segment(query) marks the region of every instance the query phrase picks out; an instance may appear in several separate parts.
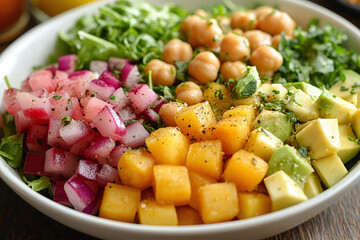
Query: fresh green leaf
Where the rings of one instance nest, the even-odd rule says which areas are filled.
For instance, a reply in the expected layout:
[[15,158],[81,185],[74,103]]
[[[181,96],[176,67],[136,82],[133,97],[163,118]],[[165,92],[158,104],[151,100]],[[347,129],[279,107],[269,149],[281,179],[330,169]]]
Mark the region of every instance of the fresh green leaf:
[[9,136],[5,138],[1,139],[0,150],[0,154],[9,165],[14,169],[19,168],[22,163],[23,157],[23,134],[21,133],[22,134],[17,134]]
[[32,180],[29,181],[24,175],[23,177],[23,181],[33,190],[37,192],[38,192],[45,189],[49,188],[51,185],[50,179],[49,178],[45,176],[41,176],[40,178]]
[[6,76],[4,77],[5,81],[6,84],[8,89],[12,88],[10,82],[8,78],[8,76]]
[[7,112],[4,112],[2,116],[3,121],[2,136],[4,138],[6,138],[12,135],[16,134],[16,132],[15,121],[14,116]]
[[187,81],[188,73],[188,68],[190,61],[175,61],[175,65],[177,70],[176,74],[176,78],[181,81]]

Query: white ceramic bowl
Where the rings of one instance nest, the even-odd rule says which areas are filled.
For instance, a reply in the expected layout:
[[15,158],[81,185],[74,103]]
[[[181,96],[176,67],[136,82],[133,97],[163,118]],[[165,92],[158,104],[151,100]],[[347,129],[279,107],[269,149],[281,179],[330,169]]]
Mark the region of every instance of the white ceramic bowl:
[[[311,218],[329,206],[353,187],[360,180],[360,165],[358,164],[347,176],[334,186],[308,201],[283,210],[246,220],[204,225],[172,227],[148,226],[118,222],[84,214],[58,204],[33,191],[24,184],[16,171],[10,168],[3,159],[0,159],[0,177],[20,196],[34,207],[50,217],[70,227],[93,236],[108,239],[159,239],[204,239],[208,240],[215,239],[255,239],[268,237],[287,230]],[[81,15],[93,12],[105,2],[100,2],[73,10],[47,21],[25,34],[5,50],[0,57],[0,100],[5,89],[4,76],[8,76],[13,87],[19,87],[21,83],[32,70],[32,67],[43,64],[55,46],[58,31],[70,28]],[[306,26],[312,16],[320,19],[322,24],[329,23],[344,30],[349,36],[348,47],[360,52],[360,30],[339,16],[311,2],[291,0],[282,1],[278,0],[267,0],[267,5],[275,5],[287,12],[302,26]],[[203,6],[210,6],[215,3],[219,4],[220,0],[175,0],[171,1],[193,10]],[[234,0],[234,2],[251,8],[254,2],[246,0]],[[150,0],[159,5],[168,1],[165,0]]]

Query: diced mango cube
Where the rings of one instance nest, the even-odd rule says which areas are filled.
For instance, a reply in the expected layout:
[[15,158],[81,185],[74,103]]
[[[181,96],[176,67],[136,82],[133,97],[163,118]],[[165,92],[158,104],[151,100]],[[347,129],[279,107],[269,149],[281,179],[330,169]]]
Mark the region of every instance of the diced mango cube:
[[244,147],[249,136],[250,132],[250,128],[247,122],[245,117],[233,116],[220,120],[217,124],[213,125],[213,132],[214,136],[222,142],[223,151],[228,155],[234,154],[235,152]]
[[144,150],[136,149],[138,150],[133,150],[127,151],[123,154],[118,163],[118,170],[119,174],[122,184],[133,187],[143,190],[151,186],[152,186],[153,176],[153,166],[155,163],[155,159],[148,151]]
[[334,185],[344,177],[348,172],[346,168],[341,160],[336,153],[331,155],[320,159],[313,160],[312,164],[316,172],[326,187],[328,188]]
[[281,170],[265,178],[264,182],[269,194],[272,204],[272,211],[277,211],[305,201],[307,200],[307,198],[303,191],[295,181],[291,178],[283,171]]
[[265,214],[270,212],[271,210],[271,201],[268,195],[267,195],[260,193],[252,192],[254,193],[239,192],[238,196],[239,198],[239,213],[237,216],[238,219],[244,219],[253,217]]
[[180,131],[180,129],[175,127],[167,127],[165,128],[160,128],[152,132],[148,138],[146,138],[146,145],[154,157],[156,164],[181,165],[185,165],[188,150],[190,142]]
[[200,216],[199,212],[189,206],[181,206],[183,207],[178,207],[176,208],[178,219],[178,225],[194,225],[203,224],[203,222]]
[[222,174],[223,168],[223,156],[222,145],[220,140],[207,140],[209,141],[204,141],[190,144],[186,163],[186,167],[190,170],[192,170],[215,179],[218,180]]
[[217,119],[220,119],[223,113],[231,106],[232,102],[231,93],[230,89],[225,86],[225,85],[214,82],[210,82],[204,89],[203,96],[204,96],[204,100],[209,102]]
[[185,108],[179,111],[175,116],[175,121],[177,125],[181,130],[181,132],[185,135],[192,141],[199,141],[215,139],[214,138],[211,131],[207,128],[212,125],[217,121],[214,114],[209,103],[210,102],[201,102],[203,103],[196,104]]
[[156,165],[153,167],[154,175],[154,189],[156,201],[162,204],[173,204],[177,206],[188,204],[190,200],[191,194],[191,187],[187,168],[184,166],[160,165]]
[[340,143],[340,148],[337,153],[337,154],[340,158],[344,164],[355,157],[359,152],[360,150],[360,145],[355,141],[354,141],[356,138],[351,127],[348,125],[339,125]]
[[193,171],[188,171],[191,187],[191,196],[189,205],[193,208],[197,210],[199,210],[199,198],[198,191],[200,187],[209,184],[216,183],[217,181],[212,178],[205,176]]
[[247,122],[249,125],[250,126],[254,120],[256,116],[256,109],[254,106],[250,105],[240,105],[230,109],[225,112],[224,113],[222,117],[224,119],[229,117],[236,116],[245,117]]
[[309,199],[313,197],[314,197],[324,191],[321,185],[321,182],[317,174],[314,172],[307,178],[305,184],[304,183],[304,188],[303,190],[305,194]]
[[163,205],[162,205],[158,203],[154,200],[142,200],[138,205],[138,215],[140,224],[153,225],[171,226],[175,226],[178,225],[178,220],[175,206],[173,204]]
[[228,221],[232,220],[238,213],[239,209],[237,191],[236,187],[234,183],[215,183],[200,187],[199,192],[199,198],[200,214],[204,223],[212,223]]
[[236,184],[238,191],[248,191],[250,192],[254,190],[261,181],[262,181],[266,174],[268,169],[268,164],[263,160],[259,157],[254,154],[242,149],[232,155],[232,157],[228,160],[228,163],[224,171],[224,180],[227,182],[233,182]]
[[113,183],[108,183],[105,188],[101,205],[99,211],[99,216],[104,218],[121,221],[128,222],[134,222],[135,216],[137,211],[137,207],[140,201],[141,195],[141,191],[138,189],[126,186]]

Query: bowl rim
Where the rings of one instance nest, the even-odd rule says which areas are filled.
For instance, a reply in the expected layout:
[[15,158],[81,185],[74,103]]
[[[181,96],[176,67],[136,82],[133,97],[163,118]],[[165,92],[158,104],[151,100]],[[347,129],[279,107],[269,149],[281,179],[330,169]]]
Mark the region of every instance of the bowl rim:
[[[244,229],[263,225],[270,221],[275,222],[283,221],[291,216],[295,216],[314,208],[325,208],[326,203],[331,204],[333,200],[340,198],[344,193],[357,184],[360,179],[360,160],[356,165],[344,178],[335,185],[317,196],[307,201],[282,210],[256,217],[244,220],[210,224],[187,226],[155,226],[121,222],[102,218],[82,213],[59,204],[43,196],[29,188],[20,178],[15,175],[15,170],[11,169],[1,157],[0,162],[0,176],[7,185],[31,205],[43,213],[72,228],[74,228],[69,223],[59,220],[60,215],[73,218],[79,221],[102,227],[105,229],[116,229],[127,231],[134,233],[140,231],[145,234],[155,234],[167,236],[175,235],[184,236],[189,234],[190,231],[192,235],[198,235],[224,232]],[[44,26],[50,25],[56,21],[61,21],[62,18],[70,14],[76,15],[81,10],[88,9],[100,6],[113,1],[96,2],[77,8],[61,14],[35,27],[23,35],[7,48],[0,56],[0,63],[4,62],[7,57],[25,40]],[[345,31],[354,32],[360,40],[360,32],[358,28],[342,17],[314,3],[306,1],[286,0],[275,0],[275,2],[286,2],[305,7],[310,7],[319,12],[322,12],[332,18],[338,20],[340,24],[345,26]],[[34,203],[40,200],[44,206],[40,207]]]

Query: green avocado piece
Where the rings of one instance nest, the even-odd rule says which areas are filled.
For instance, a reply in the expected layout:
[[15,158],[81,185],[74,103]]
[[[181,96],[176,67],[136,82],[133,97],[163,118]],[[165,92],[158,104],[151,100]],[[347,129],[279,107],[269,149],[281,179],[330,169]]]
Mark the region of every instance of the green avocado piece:
[[303,82],[292,82],[294,83],[289,83],[283,84],[284,87],[288,89],[294,87],[301,90],[309,96],[311,97],[311,99],[315,101],[321,94],[322,92],[322,90],[310,84]]
[[267,175],[269,176],[281,170],[287,174],[299,185],[301,189],[304,189],[304,185],[309,175],[314,172],[314,170],[308,160],[299,154],[295,148],[288,145],[285,145],[276,149],[273,153],[269,161],[269,167]]
[[277,137],[283,142],[289,138],[293,130],[293,126],[292,125],[288,120],[285,114],[281,113],[282,112],[263,110],[257,117],[254,121],[253,125],[253,129],[255,129],[261,127],[267,130],[273,134]]
[[256,67],[254,67],[248,66],[248,71],[247,75],[243,78],[239,79],[236,84],[232,91],[231,95],[233,99],[240,99],[247,98],[251,96],[256,92],[258,80],[260,80],[259,74],[258,73]]
[[349,97],[359,91],[360,81],[360,74],[359,74],[352,70],[343,70],[342,73],[344,77],[345,81],[340,81],[333,85],[329,90],[338,97],[345,99]]
[[319,112],[319,116],[322,118],[337,118],[339,124],[347,124],[351,123],[353,114],[354,114],[357,109],[356,106],[338,97],[329,91],[324,89],[322,93],[315,102],[315,104]]

